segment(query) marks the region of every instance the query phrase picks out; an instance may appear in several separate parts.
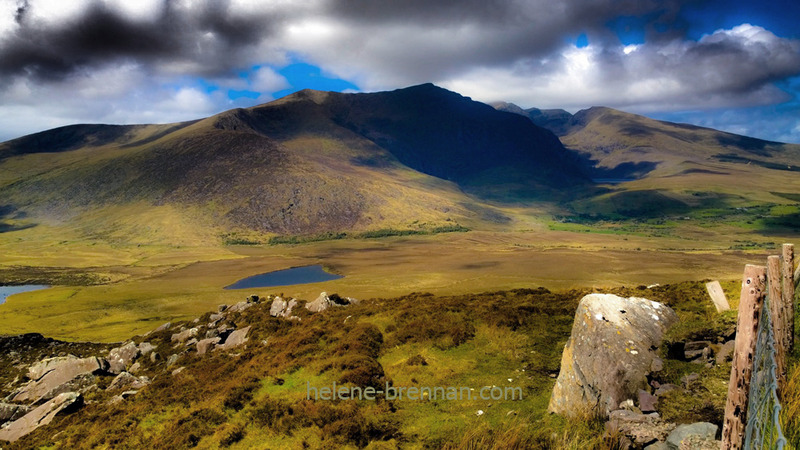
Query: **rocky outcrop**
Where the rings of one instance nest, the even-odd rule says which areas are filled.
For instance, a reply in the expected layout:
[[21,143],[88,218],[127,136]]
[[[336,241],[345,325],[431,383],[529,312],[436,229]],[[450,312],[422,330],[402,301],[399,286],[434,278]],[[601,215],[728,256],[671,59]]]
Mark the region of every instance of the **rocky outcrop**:
[[678,319],[676,313],[663,304],[642,298],[624,298],[608,294],[589,294],[581,300],[576,313],[571,335],[562,355],[561,370],[552,394],[548,411],[573,417],[596,416],[606,417],[625,400],[637,398],[639,389],[648,389],[647,377],[657,358],[654,350],[660,346],[664,332]]
[[620,436],[621,439],[619,447],[626,448],[641,448],[665,440],[671,431],[675,428],[674,424],[667,423],[663,422],[657,413],[644,414],[626,410],[617,410],[610,413],[609,420],[606,424],[606,429],[610,436]]
[[53,358],[39,362],[29,369],[29,376],[34,376],[31,382],[23,387],[11,397],[11,402],[18,403],[33,403],[52,398],[63,391],[59,392],[60,387],[77,379],[83,375],[89,375],[107,370],[109,364],[105,360],[97,357],[81,358],[71,356],[65,357]]
[[34,409],[22,417],[16,420],[5,427],[0,428],[0,440],[4,440],[14,442],[39,427],[49,423],[59,414],[80,406],[82,403],[82,398],[80,394],[75,392],[63,393]]

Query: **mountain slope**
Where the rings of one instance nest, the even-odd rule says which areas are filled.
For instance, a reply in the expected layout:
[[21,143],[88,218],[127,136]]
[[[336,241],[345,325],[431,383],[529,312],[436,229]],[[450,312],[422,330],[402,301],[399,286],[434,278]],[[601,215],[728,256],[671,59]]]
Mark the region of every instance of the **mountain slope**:
[[[84,234],[136,237],[144,232],[131,224],[130,216],[145,217],[167,207],[176,221],[198,224],[197,240],[208,240],[221,230],[240,229],[262,233],[299,234],[446,224],[455,221],[481,223],[487,217],[501,218],[479,199],[465,195],[464,191],[484,195],[486,186],[506,192],[514,189],[531,196],[547,197],[569,184],[586,185],[578,164],[553,134],[520,117],[504,113],[432,85],[422,85],[390,92],[350,95],[305,90],[268,104],[225,112],[203,120],[178,124],[122,126],[82,125],[55,129],[0,144],[0,192],[6,203],[4,221],[11,223],[22,213],[33,223],[79,223],[91,215],[95,222],[80,225]],[[163,240],[168,243],[179,237],[164,235]]]

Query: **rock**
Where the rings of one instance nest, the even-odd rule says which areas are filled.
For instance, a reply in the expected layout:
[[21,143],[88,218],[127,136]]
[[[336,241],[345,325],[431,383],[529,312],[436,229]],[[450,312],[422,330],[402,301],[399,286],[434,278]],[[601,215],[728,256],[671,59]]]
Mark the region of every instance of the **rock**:
[[14,442],[39,427],[50,423],[56,415],[74,410],[82,405],[82,398],[80,394],[75,392],[63,393],[50,400],[21,417],[0,430],[0,440]]
[[220,334],[219,330],[218,330],[214,328],[207,330],[205,335],[205,339],[214,338],[219,336]]
[[239,346],[243,344],[248,340],[247,335],[252,327],[247,325],[247,327],[235,330],[228,336],[222,344],[216,346],[213,350],[228,350]]
[[166,365],[167,363],[167,367],[170,367],[176,363],[179,358],[179,355],[177,354],[172,354],[168,359]]
[[179,374],[185,370],[185,366],[184,368],[183,366],[176,369],[171,372],[172,375],[175,376]]
[[199,330],[195,327],[176,333],[171,336],[171,342],[176,343],[182,343],[193,337],[197,336]]
[[[29,375],[33,374],[41,376],[24,386],[12,396],[11,401],[17,403],[29,402],[34,403],[52,398],[61,393],[58,389],[82,375],[90,375],[97,372],[104,372],[108,367],[108,362],[97,357],[81,358],[71,356],[62,358],[52,358],[58,361],[44,360],[36,363],[34,369],[29,371]],[[80,385],[85,384],[81,381]]]
[[717,365],[722,365],[732,360],[732,356],[735,348],[735,340],[731,340],[726,342],[720,347],[715,356],[715,361]]
[[693,341],[691,342],[687,342],[684,347],[684,359],[689,361],[702,357],[708,358],[710,355],[710,348],[712,344],[710,341]]
[[644,450],[669,450],[669,446],[664,442],[658,442],[644,447]]
[[312,312],[321,312],[326,310],[333,306],[342,306],[335,302],[328,296],[326,292],[322,292],[313,302],[306,303],[305,308]]
[[270,315],[274,317],[282,317],[284,312],[288,306],[288,302],[280,297],[275,297],[271,305],[270,310]]
[[118,374],[127,369],[127,368],[140,354],[139,348],[132,341],[123,346],[115,348],[109,351],[107,358],[109,365],[108,371],[113,374]]
[[659,348],[664,333],[677,319],[675,312],[665,305],[642,298],[625,298],[607,294],[589,294],[582,299],[577,309],[571,335],[562,355],[561,370],[552,393],[548,411],[573,417],[594,416],[605,417],[624,400],[634,398],[639,390],[647,388],[647,377],[656,354],[653,349]]
[[129,373],[134,374],[141,370],[141,364],[138,362],[137,362],[132,365],[131,366],[128,370]]
[[228,305],[224,304],[222,304],[218,306],[218,312],[221,312],[219,313],[226,311],[228,307]]
[[156,349],[157,347],[148,342],[142,342],[139,346],[139,351],[141,356],[146,356]]
[[246,301],[242,302],[240,302],[228,308],[228,313],[240,313],[244,311],[253,306],[254,306],[254,303],[249,303]]
[[675,425],[663,422],[657,413],[646,414],[638,413],[626,410],[618,410],[610,412],[609,420],[606,424],[606,429],[609,434],[614,435],[622,434],[629,439],[635,448],[640,448],[666,438]]
[[198,355],[204,355],[209,351],[214,349],[215,345],[221,341],[221,337],[212,337],[214,338],[209,338],[201,340],[196,344],[197,350]]
[[171,327],[171,324],[172,323],[168,322],[163,324],[155,329],[145,334],[145,336],[167,330]]
[[657,411],[658,397],[651,394],[645,390],[639,390],[638,395],[639,409],[644,413],[648,413]]
[[271,305],[270,311],[270,315],[274,317],[280,317],[287,318],[291,317],[292,312],[293,308],[298,304],[297,300],[293,298],[288,301],[276,296]]
[[685,448],[681,446],[681,443],[692,437],[692,440],[709,440],[713,441],[716,435],[718,426],[707,422],[699,422],[699,423],[680,425],[673,430],[666,439],[666,441],[670,448],[675,450]]
[[106,390],[109,391],[127,389],[139,389],[149,384],[150,384],[150,379],[145,376],[137,377],[127,372],[122,372],[113,380]]
[[161,358],[159,353],[155,352],[152,352],[150,355],[150,360],[153,364]]
[[186,346],[188,347],[196,345],[199,342],[197,338],[192,338],[186,342],[185,345]]
[[14,404],[8,403],[4,403],[0,402],[0,424],[7,422],[16,420],[18,418],[23,416],[29,412],[31,408],[25,405]]
[[700,379],[700,375],[697,373],[691,373],[681,377],[681,382],[686,390],[690,389],[692,384],[696,381]]
[[252,295],[247,298],[247,302],[250,303],[259,303],[260,301],[260,297],[257,295]]
[[651,364],[650,371],[651,373],[655,373],[660,372],[663,370],[664,366],[663,360],[657,357],[654,357]]
[[655,392],[656,397],[657,396],[661,396],[667,393],[681,388],[673,384],[663,384],[658,387]]

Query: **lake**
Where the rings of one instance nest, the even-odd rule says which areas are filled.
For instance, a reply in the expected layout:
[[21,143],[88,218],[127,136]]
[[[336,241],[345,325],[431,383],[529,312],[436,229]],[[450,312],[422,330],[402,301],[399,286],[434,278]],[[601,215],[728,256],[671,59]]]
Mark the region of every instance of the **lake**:
[[335,280],[344,276],[329,273],[325,271],[321,265],[312,265],[281,270],[265,273],[248,277],[240,280],[224,288],[225,289],[237,289],[271,287],[304,284]]
[[17,286],[0,286],[0,304],[5,302],[8,296],[19,293],[37,290],[49,288],[51,286],[43,285],[21,285]]

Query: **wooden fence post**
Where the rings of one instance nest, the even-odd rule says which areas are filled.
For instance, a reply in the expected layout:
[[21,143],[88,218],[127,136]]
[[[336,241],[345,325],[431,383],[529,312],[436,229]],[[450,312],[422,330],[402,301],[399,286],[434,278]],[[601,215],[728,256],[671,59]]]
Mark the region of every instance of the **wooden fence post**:
[[787,345],[786,350],[787,354],[791,353],[794,346],[794,342],[795,338],[794,333],[795,323],[794,325],[795,308],[794,303],[795,281],[795,276],[793,272],[794,264],[794,244],[783,244],[782,250],[783,270],[783,281],[782,288],[783,296],[782,301],[784,309],[784,315],[786,319],[786,333]]
[[781,257],[776,255],[768,257],[767,271],[769,307],[775,350],[776,376],[779,395],[783,391],[786,375],[786,358],[788,342],[787,333],[787,321],[785,316],[786,312],[783,304],[781,266]]
[[756,341],[759,320],[765,294],[766,268],[762,266],[746,265],[740,298],[734,354],[722,432],[722,450],[738,450],[742,448],[747,417],[747,405]]

